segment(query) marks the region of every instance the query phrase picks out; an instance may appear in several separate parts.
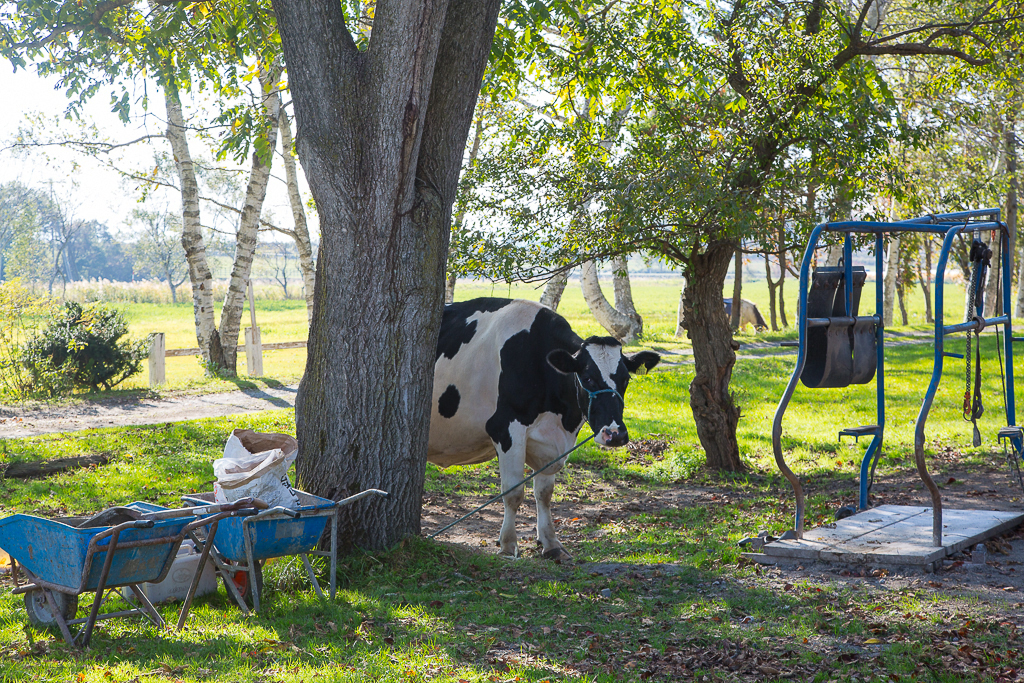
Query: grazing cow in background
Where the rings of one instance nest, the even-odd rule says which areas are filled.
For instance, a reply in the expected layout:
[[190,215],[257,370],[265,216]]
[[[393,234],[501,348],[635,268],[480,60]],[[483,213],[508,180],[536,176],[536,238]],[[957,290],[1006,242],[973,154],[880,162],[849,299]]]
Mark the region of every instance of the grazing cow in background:
[[[768,329],[767,324],[754,303],[748,300],[741,299],[740,320],[740,327],[747,325],[752,325],[757,330]],[[732,298],[724,298],[725,313],[731,318],[732,312]]]
[[[611,337],[579,338],[564,318],[541,304],[523,300],[483,298],[445,306],[437,348],[428,456],[429,461],[443,467],[481,463],[498,456],[502,491],[524,479],[524,464],[537,471],[573,447],[584,422],[589,423],[600,445],[621,446],[629,441],[623,418],[624,397],[631,373],[645,373],[661,360],[652,350],[623,356],[620,343]],[[536,477],[533,485],[537,508],[537,536],[544,548],[543,556],[550,559],[571,559],[556,537],[550,507],[556,473],[562,469],[564,460]],[[504,519],[499,538],[503,554],[518,555],[515,515],[524,497],[524,486],[504,496]]]

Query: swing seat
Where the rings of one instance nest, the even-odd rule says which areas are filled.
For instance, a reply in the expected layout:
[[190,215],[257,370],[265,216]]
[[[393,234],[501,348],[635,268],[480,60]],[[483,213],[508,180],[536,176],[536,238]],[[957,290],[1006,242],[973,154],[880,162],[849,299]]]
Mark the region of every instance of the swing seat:
[[806,361],[800,380],[809,388],[839,388],[868,382],[875,376],[877,358],[876,353],[875,324],[873,317],[857,317],[859,304],[867,273],[863,267],[853,267],[850,316],[846,314],[845,268],[839,267],[820,267],[813,274],[807,301],[807,318],[828,318],[827,326],[809,328],[807,332]]

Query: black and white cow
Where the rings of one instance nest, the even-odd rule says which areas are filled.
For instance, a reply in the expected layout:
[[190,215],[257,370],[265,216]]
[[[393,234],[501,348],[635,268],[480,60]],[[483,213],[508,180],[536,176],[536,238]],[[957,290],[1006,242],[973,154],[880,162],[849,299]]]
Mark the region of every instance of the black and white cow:
[[[624,397],[631,372],[645,373],[660,361],[660,356],[648,350],[624,357],[620,343],[611,337],[591,337],[584,340],[574,333],[566,320],[545,306],[525,300],[483,298],[445,306],[437,349],[428,460],[442,467],[481,463],[498,456],[502,491],[523,480],[524,464],[539,470],[574,446],[583,422],[589,422],[598,444],[620,447],[629,441],[623,418]],[[571,559],[556,537],[550,509],[555,477],[564,460],[533,479],[537,511],[537,535],[549,559]],[[524,486],[504,497],[505,515],[499,538],[503,554],[518,554],[515,516],[524,496]]]

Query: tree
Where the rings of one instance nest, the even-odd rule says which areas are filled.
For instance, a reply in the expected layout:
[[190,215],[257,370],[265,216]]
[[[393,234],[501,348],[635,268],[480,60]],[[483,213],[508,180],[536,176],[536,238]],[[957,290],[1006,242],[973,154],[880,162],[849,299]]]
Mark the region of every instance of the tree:
[[[596,256],[644,250],[676,262],[686,278],[683,306],[685,327],[694,347],[695,375],[690,387],[690,404],[709,467],[728,470],[743,470],[735,434],[740,412],[728,390],[736,349],[722,305],[724,278],[740,240],[774,243],[776,227],[784,217],[806,229],[815,221],[796,198],[813,186],[819,198],[849,196],[863,188],[893,139],[913,132],[894,115],[896,103],[882,73],[866,56],[945,56],[977,65],[1015,7],[944,4],[923,16],[914,5],[893,6],[884,14],[872,0],[857,3],[849,14],[833,3],[734,0],[714,5],[630,2],[577,4],[549,12],[543,32],[531,25],[533,5],[514,4],[524,19],[508,27],[518,48],[506,51],[525,75],[519,85],[539,93],[565,123],[525,116],[506,131],[508,144],[480,166],[494,170],[480,207],[503,212],[508,228],[496,251],[519,250],[520,276],[535,277]],[[597,209],[587,220],[579,220],[579,206],[592,201]],[[623,129],[609,150],[609,130]],[[618,121],[626,101],[631,103],[626,122]]]
[[177,304],[177,290],[188,278],[188,268],[181,249],[181,227],[180,216],[165,211],[157,212],[137,209],[132,213],[131,224],[141,229],[140,235],[132,247],[137,274],[161,279],[168,285],[172,298],[172,303]]
[[371,548],[389,547],[407,533],[418,534],[436,344],[444,293],[446,256],[460,168],[500,3],[496,0],[380,0],[375,4],[370,36],[358,32],[351,5],[328,0],[275,0],[274,6],[288,70],[297,126],[296,147],[320,216],[321,238],[306,371],[297,396],[298,478],[303,489],[337,499],[371,486],[390,491],[387,501],[343,509],[342,540]]

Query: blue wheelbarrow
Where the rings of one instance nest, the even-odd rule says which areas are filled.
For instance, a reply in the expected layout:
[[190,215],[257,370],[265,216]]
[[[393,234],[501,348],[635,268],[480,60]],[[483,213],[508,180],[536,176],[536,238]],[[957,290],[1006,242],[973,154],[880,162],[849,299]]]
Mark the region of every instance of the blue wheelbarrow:
[[[97,620],[131,616],[145,616],[160,628],[164,621],[139,586],[143,582],[158,583],[166,577],[183,540],[197,528],[205,527],[209,538],[215,538],[219,524],[224,519],[255,514],[267,506],[250,498],[225,505],[208,505],[179,509],[169,509],[143,502],[137,502],[109,510],[94,518],[77,517],[54,519],[18,514],[0,520],[0,547],[10,555],[16,594],[23,594],[29,621],[36,627],[58,627],[65,640],[72,646],[87,647]],[[178,630],[183,627],[208,556],[205,548],[178,620]],[[130,605],[130,609],[100,614],[100,607],[111,593],[116,593]],[[76,619],[79,594],[95,592],[89,616]],[[118,589],[127,585],[140,604],[136,605]],[[19,568],[24,572],[28,583],[19,582]],[[84,625],[73,636],[69,626]]]
[[[208,552],[229,593],[244,613],[258,612],[263,588],[262,564],[269,559],[297,555],[301,558],[312,585],[321,600],[324,596],[309,559],[310,555],[329,558],[329,594],[332,601],[336,596],[336,582],[338,514],[341,508],[369,496],[387,496],[388,492],[377,489],[367,489],[340,501],[335,501],[293,489],[299,500],[298,508],[276,507],[267,509],[252,515],[226,519],[215,534],[208,532],[205,538],[193,532],[192,537],[197,546]],[[188,505],[211,505],[215,499],[212,492],[181,497]],[[330,521],[330,547],[328,551],[315,550]]]

